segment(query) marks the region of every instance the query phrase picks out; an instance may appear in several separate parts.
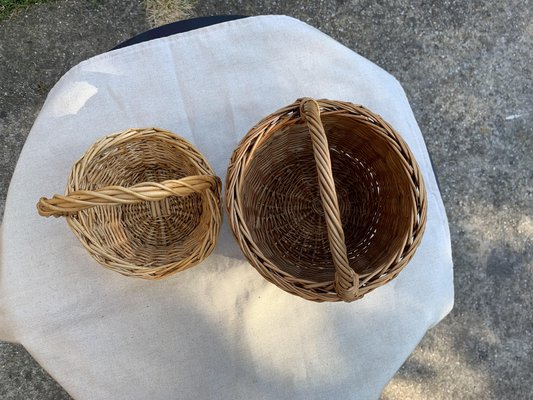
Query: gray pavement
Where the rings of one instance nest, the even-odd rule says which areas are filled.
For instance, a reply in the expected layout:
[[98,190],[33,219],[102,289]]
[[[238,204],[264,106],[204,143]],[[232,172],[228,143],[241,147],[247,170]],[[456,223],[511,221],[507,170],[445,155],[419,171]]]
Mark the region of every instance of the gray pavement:
[[[449,218],[455,266],[456,305],[451,314],[427,335],[383,393],[382,399],[533,399],[532,317],[533,221],[533,131],[533,71],[530,63],[533,52],[533,8],[529,0],[479,1],[381,1],[328,0],[320,1],[233,1],[197,0],[196,15],[231,14],[287,14],[308,22],[395,75],[404,86],[432,157]],[[79,61],[104,51],[124,39],[147,28],[140,1],[98,0],[73,0],[37,6],[0,25],[0,208],[1,212],[11,174],[25,138],[49,90],[60,76]],[[0,342],[0,399],[60,399],[69,397],[32,359],[21,346]]]

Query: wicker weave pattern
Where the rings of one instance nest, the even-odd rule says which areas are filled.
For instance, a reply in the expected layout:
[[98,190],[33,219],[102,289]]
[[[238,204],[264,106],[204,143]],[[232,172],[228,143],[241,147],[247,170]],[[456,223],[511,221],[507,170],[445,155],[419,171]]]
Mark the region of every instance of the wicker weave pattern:
[[395,278],[413,256],[421,240],[426,221],[427,208],[426,193],[419,168],[411,152],[401,137],[380,117],[360,106],[340,101],[301,99],[265,118],[249,131],[233,154],[228,171],[226,186],[226,201],[232,230],[244,254],[255,268],[268,280],[289,292],[314,301],[352,301]]
[[188,142],[167,131],[155,129],[132,129],[106,137],[94,143],[80,160],[73,166],[68,182],[65,195],[56,195],[50,199],[42,198],[37,205],[39,214],[45,216],[65,216],[72,230],[84,246],[97,261],[106,267],[124,275],[152,279],[157,279],[193,266],[209,255],[214,248],[221,224],[221,182],[202,155]]

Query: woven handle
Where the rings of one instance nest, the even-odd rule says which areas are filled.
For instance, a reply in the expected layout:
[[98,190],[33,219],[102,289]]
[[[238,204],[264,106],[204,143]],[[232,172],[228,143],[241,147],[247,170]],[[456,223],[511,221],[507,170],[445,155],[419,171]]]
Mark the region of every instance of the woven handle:
[[315,100],[308,98],[300,99],[300,114],[307,124],[310,131],[318,175],[320,194],[327,226],[328,237],[334,265],[336,270],[335,279],[335,289],[340,298],[347,302],[359,299],[359,277],[349,265],[345,240],[332,170],[330,152],[327,137],[321,120],[319,104]]
[[198,175],[196,176],[190,176],[177,180],[169,180],[158,183],[148,182],[140,183],[131,187],[127,188],[119,186],[110,186],[98,189],[94,191],[84,190],[77,191],[64,195],[54,195],[51,199],[41,198],[37,204],[37,209],[39,214],[46,217],[53,216],[57,217],[69,215],[78,211],[98,206],[107,205],[134,204],[148,201],[153,202],[161,200],[170,196],[185,196],[220,186],[220,178],[208,175]]

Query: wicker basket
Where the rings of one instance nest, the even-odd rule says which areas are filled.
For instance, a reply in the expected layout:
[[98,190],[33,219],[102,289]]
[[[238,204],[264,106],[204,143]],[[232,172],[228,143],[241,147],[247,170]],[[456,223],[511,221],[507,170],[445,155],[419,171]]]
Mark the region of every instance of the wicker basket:
[[65,196],[57,195],[50,199],[41,198],[37,205],[38,213],[43,216],[65,216],[72,230],[94,259],[104,266],[121,274],[148,279],[158,279],[193,266],[209,255],[215,246],[221,223],[221,182],[202,155],[188,142],[167,131],[154,129],[132,129],[103,138],[92,145],[81,159],[74,164],[68,181]]
[[363,107],[340,101],[301,99],[265,118],[249,131],[234,152],[228,170],[226,186],[226,201],[232,230],[244,254],[254,267],[268,280],[286,291],[312,301],[353,301],[394,278],[414,255],[425,228],[427,208],[426,194],[420,170],[409,148],[395,130],[378,116]]

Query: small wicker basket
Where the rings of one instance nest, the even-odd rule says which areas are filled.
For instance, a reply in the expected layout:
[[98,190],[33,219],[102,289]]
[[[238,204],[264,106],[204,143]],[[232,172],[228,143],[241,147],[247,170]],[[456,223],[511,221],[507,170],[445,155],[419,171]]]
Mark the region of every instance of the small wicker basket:
[[288,292],[313,301],[353,301],[396,277],[413,256],[421,240],[425,226],[427,209],[426,194],[420,170],[410,150],[398,133],[378,116],[361,106],[339,101],[301,99],[267,116],[248,132],[234,152],[228,170],[226,185],[226,201],[232,230],[243,252],[252,265],[268,280]]
[[221,223],[221,183],[203,156],[187,141],[167,131],[151,128],[147,129],[132,129],[102,138],[91,146],[82,158],[75,163],[71,171],[64,196],[56,195],[52,199],[41,198],[37,205],[38,213],[43,216],[65,216],[72,230],[94,259],[102,265],[123,275],[151,279],[159,279],[197,264],[209,255],[215,246]]

